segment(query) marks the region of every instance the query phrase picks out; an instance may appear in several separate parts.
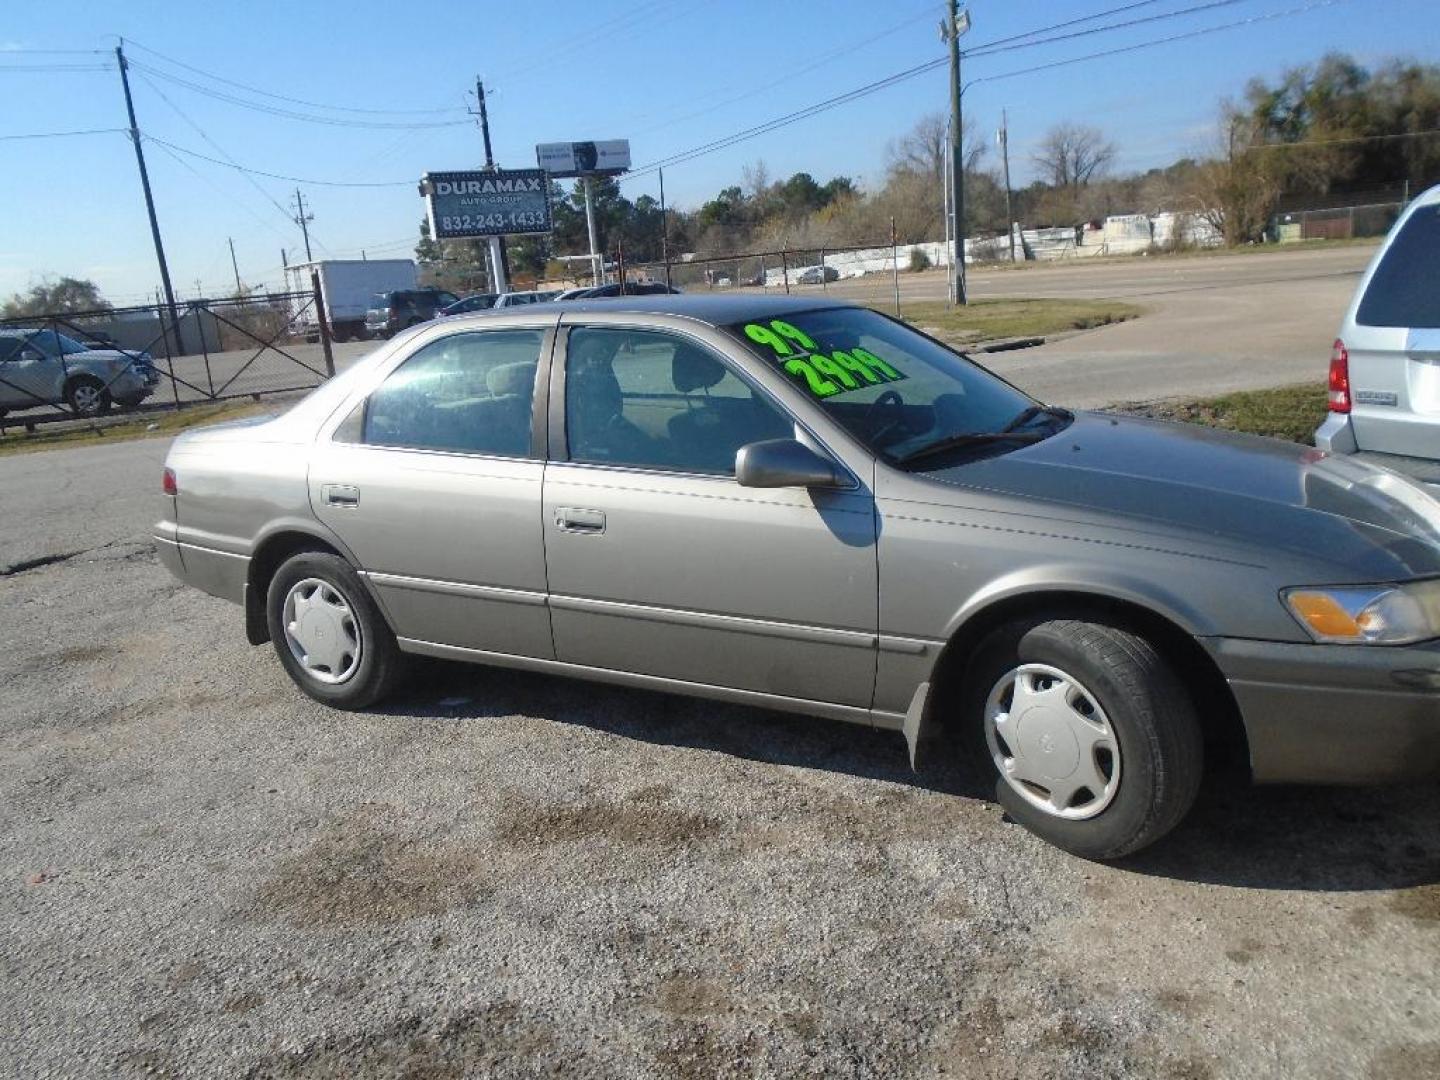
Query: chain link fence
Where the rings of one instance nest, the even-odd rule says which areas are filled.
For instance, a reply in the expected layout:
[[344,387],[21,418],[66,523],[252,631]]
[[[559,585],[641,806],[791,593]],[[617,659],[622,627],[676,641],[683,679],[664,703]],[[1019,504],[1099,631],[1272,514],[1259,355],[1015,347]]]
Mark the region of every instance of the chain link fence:
[[[335,358],[317,291],[268,294],[217,300],[195,300],[175,305],[140,306],[79,313],[48,314],[0,320],[0,426],[33,426],[58,420],[93,419],[113,411],[220,401],[314,388],[335,372]],[[318,342],[306,342],[306,331],[318,322],[322,330]]]
[[831,295],[896,313],[901,310],[900,297],[935,292],[935,299],[945,300],[948,256],[944,242],[900,244],[887,238],[877,243],[842,246],[790,247],[707,256],[686,256],[674,262],[629,264],[624,267],[627,281],[666,283],[687,293],[724,292],[823,297]]

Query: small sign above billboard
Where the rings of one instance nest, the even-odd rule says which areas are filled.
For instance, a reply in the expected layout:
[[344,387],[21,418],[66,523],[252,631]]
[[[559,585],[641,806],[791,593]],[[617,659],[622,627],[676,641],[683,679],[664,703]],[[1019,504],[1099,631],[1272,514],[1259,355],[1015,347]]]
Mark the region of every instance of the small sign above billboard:
[[552,224],[548,177],[541,169],[425,173],[419,188],[426,201],[432,238],[442,239],[551,232]]
[[537,161],[540,168],[559,178],[589,175],[615,175],[627,171],[631,166],[629,140],[610,140],[606,141],[548,143],[537,145]]

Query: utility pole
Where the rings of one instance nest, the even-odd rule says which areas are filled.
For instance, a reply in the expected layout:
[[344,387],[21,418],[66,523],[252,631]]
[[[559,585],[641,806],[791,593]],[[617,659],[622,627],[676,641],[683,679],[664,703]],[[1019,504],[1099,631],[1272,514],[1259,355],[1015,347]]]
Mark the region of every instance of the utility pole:
[[663,171],[663,166],[659,171],[659,187],[662,223],[662,234],[661,241],[665,275],[665,281],[667,288],[671,288],[671,268],[668,247],[668,216],[666,204]]
[[[183,352],[176,302],[160,232],[147,170],[128,77],[128,67],[121,44],[115,50],[121,77],[130,128],[130,134],[134,147],[166,304],[175,336],[176,352]],[[168,343],[168,335],[163,339]]]
[[[499,293],[507,292],[509,275],[508,257],[503,236],[490,236],[488,240],[491,274],[492,290]],[[493,155],[484,87],[481,79],[477,74],[476,81],[476,89],[479,123],[481,128],[485,153],[485,169],[490,172],[496,169]]]
[[297,186],[295,198],[297,214],[293,220],[301,227],[305,246],[307,262],[314,262],[308,233],[308,223],[314,220],[313,214],[307,214],[301,190]]
[[233,238],[227,238],[230,251],[235,282],[237,299],[243,292],[243,287],[238,270],[238,264],[235,253]]
[[1007,231],[1009,239],[1010,259],[1013,264],[1016,260],[1016,254],[1012,205],[1012,193],[1008,154],[1008,110],[1002,109],[1002,125],[998,133],[998,141],[1002,154],[1006,212]]
[[948,0],[947,19],[941,24],[941,37],[949,44],[951,116],[951,177],[955,223],[953,266],[955,303],[964,306],[967,302],[965,280],[964,244],[965,236],[963,130],[960,38],[970,29],[969,11],[960,12],[957,0]]

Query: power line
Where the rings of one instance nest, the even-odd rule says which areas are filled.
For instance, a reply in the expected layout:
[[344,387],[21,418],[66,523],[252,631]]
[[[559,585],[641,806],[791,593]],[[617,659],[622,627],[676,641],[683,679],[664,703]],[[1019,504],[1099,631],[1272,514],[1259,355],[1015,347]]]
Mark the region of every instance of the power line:
[[128,43],[168,63],[213,81],[268,98],[308,107],[348,113],[375,115],[435,115],[456,113],[463,110],[456,106],[431,108],[401,109],[377,109],[329,104],[278,94],[219,76],[169,56],[132,39],[127,39]]
[[[770,132],[874,93],[947,64],[949,57],[941,57],[904,70],[799,110],[656,161],[626,174],[625,180],[655,172],[660,168],[682,163]],[[1346,0],[1316,0],[1308,4],[1272,13],[1263,14],[1122,47],[1093,53],[972,80],[967,87],[983,82],[993,81],[1157,46],[1280,18],[1293,16],[1341,3]]]
[[405,121],[375,121],[323,116],[262,104],[182,78],[150,65],[130,60],[132,68],[143,70],[169,83],[180,86],[207,97],[250,110],[287,119],[323,125],[355,128],[400,130],[468,126],[469,120]]
[[[704,116],[730,105],[770,92],[775,86],[809,73],[842,56],[850,54],[933,14],[933,2],[927,2],[923,11],[884,30],[869,34],[863,39],[850,45],[840,47],[822,55],[803,67],[786,71],[782,77],[742,94],[727,98],[711,106],[658,123],[631,133],[632,138]],[[1152,3],[1160,0],[1145,0]]]
[[1369,135],[1320,140],[1309,140],[1298,142],[1289,142],[1256,144],[1245,148],[1240,152],[1264,151],[1288,149],[1304,150],[1314,147],[1381,141],[1400,140],[1440,135],[1440,128],[1417,131]]
[[[48,64],[0,64],[0,72],[13,73],[48,72],[107,72],[113,69],[105,64],[50,63]],[[0,58],[5,54],[0,53]]]
[[1313,2],[1280,11],[1260,14],[1226,23],[1184,32],[1127,46],[1119,47],[1046,63],[989,76],[982,76],[967,83],[966,88],[984,82],[996,81],[1066,66],[1095,59],[1105,58],[1190,39],[1268,21],[1295,16],[1344,3],[1349,0],[1313,0]]
[[226,161],[206,155],[158,138],[152,135],[142,133],[145,140],[162,145],[187,156],[257,176],[314,186],[356,188],[414,187],[418,181],[414,179],[380,182],[338,181],[298,177],[291,175],[274,173],[247,167],[232,161]]
[[1166,0],[1138,0],[1128,4],[1042,27],[1033,30],[988,42],[975,46],[975,51],[1022,40],[1095,20],[1164,2]]
[[[287,221],[291,220],[289,212],[268,192],[262,187],[234,160],[232,156],[208,135],[204,129],[177,106],[142,72],[139,77],[186,123],[199,134],[202,139],[228,161],[230,165],[239,170],[245,178]],[[166,149],[173,151],[173,146]]]
[[67,137],[117,133],[126,134],[126,128],[104,128],[96,129],[8,134],[0,135],[0,141],[9,141]]
[[1044,45],[1170,19],[1246,2],[1253,0],[1210,0],[1208,2],[1177,10],[1069,32],[1007,45],[996,43],[971,49],[964,53],[966,58],[987,56]]

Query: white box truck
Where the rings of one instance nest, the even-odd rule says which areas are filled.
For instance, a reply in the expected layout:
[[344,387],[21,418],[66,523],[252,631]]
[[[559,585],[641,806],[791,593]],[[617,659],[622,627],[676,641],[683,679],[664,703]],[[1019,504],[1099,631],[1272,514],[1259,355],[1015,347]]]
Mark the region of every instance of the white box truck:
[[[367,335],[365,327],[366,312],[373,297],[378,293],[416,288],[417,268],[414,260],[402,259],[382,260],[328,260],[291,265],[286,269],[287,291],[296,294],[310,294],[312,290],[311,272],[318,273],[331,338],[337,341],[363,340]],[[319,330],[314,304],[309,305],[298,320],[307,338],[318,338]],[[305,307],[306,299],[296,298],[296,310]]]

